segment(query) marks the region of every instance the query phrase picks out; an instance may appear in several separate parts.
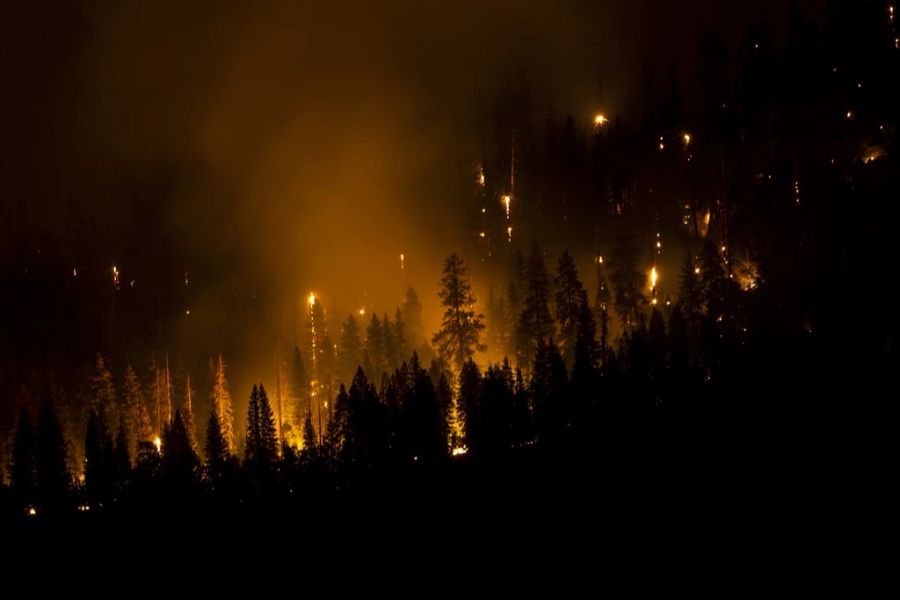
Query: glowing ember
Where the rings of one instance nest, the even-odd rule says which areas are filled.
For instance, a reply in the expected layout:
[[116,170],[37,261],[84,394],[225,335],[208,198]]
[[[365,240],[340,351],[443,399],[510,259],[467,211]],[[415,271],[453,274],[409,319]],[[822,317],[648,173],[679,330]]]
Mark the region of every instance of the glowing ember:
[[462,446],[464,447],[454,447],[451,452],[452,456],[461,456],[466,454],[468,450],[467,451],[467,447]]
[[658,279],[658,274],[657,270],[655,266],[654,265],[651,269],[650,278],[651,285],[651,289],[656,288]]
[[604,126],[608,121],[608,120],[606,116],[602,114],[597,114],[594,118],[594,122],[595,126],[600,127]]
[[316,296],[314,292],[310,292],[308,296],[308,303],[310,307],[314,306],[314,305],[316,301]]
[[161,452],[161,439],[158,435],[153,438],[153,443],[156,448],[157,452]]
[[510,216],[511,196],[509,195],[505,195],[501,198],[505,208],[506,219],[509,220]]

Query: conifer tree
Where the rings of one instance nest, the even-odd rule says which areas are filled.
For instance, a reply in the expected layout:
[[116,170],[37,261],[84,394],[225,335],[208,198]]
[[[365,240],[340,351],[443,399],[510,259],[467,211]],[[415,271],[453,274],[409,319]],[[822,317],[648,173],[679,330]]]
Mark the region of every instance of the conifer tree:
[[[126,369],[122,382],[122,403],[130,440],[133,441],[135,450],[138,441],[149,441],[152,436],[152,428],[149,424],[149,416],[144,405],[143,391],[138,377],[133,367],[129,364]],[[143,419],[145,415],[148,419],[149,432],[145,432]]]
[[572,364],[576,342],[578,324],[581,317],[581,310],[583,303],[584,288],[579,278],[575,262],[571,255],[566,250],[560,257],[557,268],[557,275],[554,282],[556,290],[555,297],[556,318],[559,332],[558,341],[563,351],[567,364]]
[[9,469],[11,493],[19,508],[23,508],[36,502],[37,483],[36,440],[34,428],[27,412],[23,410],[20,412],[16,429],[13,439],[12,451]]
[[423,345],[427,345],[428,341],[426,340],[422,317],[422,306],[418,296],[413,288],[409,287],[406,292],[401,307],[401,312],[402,320],[405,325],[407,342],[409,347],[414,350],[420,349]]
[[217,414],[217,418],[227,447],[230,452],[234,447],[234,430],[233,407],[225,372],[225,365],[221,353],[219,353],[214,372],[213,383],[211,395],[212,405]]
[[527,290],[517,332],[518,344],[517,359],[523,364],[527,364],[533,357],[539,342],[550,338],[554,332],[554,325],[550,311],[550,298],[549,277],[539,245],[535,241],[527,265]]
[[483,315],[477,313],[474,309],[476,298],[467,279],[465,262],[454,253],[449,256],[445,262],[439,295],[444,311],[441,328],[433,337],[433,343],[437,346],[439,354],[444,361],[455,366],[459,370],[476,352],[485,350],[485,346],[480,341],[480,335],[484,328]]
[[341,332],[338,349],[338,380],[339,384],[349,383],[352,379],[352,377],[358,367],[362,366],[362,352],[359,326],[354,316],[350,314],[342,327]]
[[197,448],[197,439],[193,405],[193,398],[194,394],[191,382],[190,374],[185,374],[183,389],[183,401],[181,409],[182,419],[192,448]]
[[64,508],[67,500],[71,484],[71,478],[67,465],[67,448],[62,427],[53,406],[49,400],[45,400],[39,413],[36,432],[36,441],[37,497],[42,509],[56,512]]

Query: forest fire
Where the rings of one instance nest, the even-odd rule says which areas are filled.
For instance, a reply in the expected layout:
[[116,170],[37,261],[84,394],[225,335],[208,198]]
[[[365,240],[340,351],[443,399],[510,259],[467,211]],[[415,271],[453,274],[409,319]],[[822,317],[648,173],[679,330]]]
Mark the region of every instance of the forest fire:
[[5,14],[0,56],[4,142],[0,154],[0,357],[0,523],[29,532],[69,521],[130,531],[146,524],[277,514],[277,531],[292,519],[326,531],[307,545],[342,536],[327,529],[352,518],[415,523],[410,506],[434,511],[420,528],[438,533],[451,512],[528,506],[525,530],[543,493],[582,517],[571,500],[589,497],[594,515],[623,515],[616,502],[651,515],[682,498],[743,495],[711,489],[729,475],[768,499],[761,473],[789,475],[815,455],[832,465],[869,441],[867,426],[894,423],[878,413],[889,382],[897,327],[884,277],[896,264],[897,132],[900,101],[900,46],[893,5],[882,0],[722,5],[714,11],[699,0],[653,8],[610,0],[555,8],[526,1],[474,7],[439,4],[391,9],[275,1],[270,5],[200,3],[191,9],[163,0],[139,8],[127,3],[66,2],[48,20],[45,8],[25,2]]

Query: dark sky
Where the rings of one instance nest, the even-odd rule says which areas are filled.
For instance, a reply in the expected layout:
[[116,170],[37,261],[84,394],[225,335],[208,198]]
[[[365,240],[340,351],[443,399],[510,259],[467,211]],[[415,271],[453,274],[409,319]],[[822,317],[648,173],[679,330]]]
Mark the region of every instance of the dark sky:
[[[657,1],[533,2],[253,2],[160,0],[153,2],[7,2],[0,20],[0,104],[3,126],[0,176],[7,182],[1,217],[29,231],[63,231],[74,214],[90,222],[101,240],[107,230],[122,229],[139,240],[129,252],[153,252],[163,229],[185,259],[184,270],[202,271],[204,256],[217,261],[221,278],[239,272],[254,285],[321,289],[327,306],[340,314],[366,301],[392,311],[407,280],[429,298],[435,292],[440,261],[458,240],[457,155],[467,169],[490,136],[489,113],[498,90],[510,73],[522,73],[532,86],[536,121],[541,124],[549,109],[589,120],[595,109],[634,118],[646,65],[660,73],[674,60],[689,83],[701,32],[715,26],[734,47],[748,23],[767,16],[776,34],[782,29],[786,2]],[[108,254],[128,271],[126,244],[118,243]],[[407,254],[406,280],[399,281],[399,253]],[[598,74],[603,81],[603,97],[598,97]]]

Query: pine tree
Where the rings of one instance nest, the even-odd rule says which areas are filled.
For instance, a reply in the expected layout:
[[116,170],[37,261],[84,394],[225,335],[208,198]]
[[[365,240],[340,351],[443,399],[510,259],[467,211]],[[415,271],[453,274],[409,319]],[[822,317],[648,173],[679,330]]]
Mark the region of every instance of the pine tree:
[[260,382],[259,389],[259,429],[260,435],[259,458],[264,461],[268,462],[272,462],[277,459],[278,453],[278,444],[273,412],[264,387]]
[[428,344],[425,335],[422,316],[422,307],[418,295],[412,287],[409,287],[406,292],[401,307],[401,312],[402,320],[405,325],[408,344],[413,350],[418,350],[423,346]]
[[415,350],[409,346],[405,328],[405,323],[403,322],[401,310],[398,308],[395,313],[395,317],[392,329],[392,338],[393,346],[392,367],[396,368]]
[[124,488],[129,479],[131,465],[130,442],[126,423],[124,418],[120,418],[115,442],[112,469],[114,483],[115,487],[120,490]]
[[481,399],[481,374],[475,362],[470,359],[464,365],[460,372],[459,379],[459,392],[456,410],[456,419],[460,430],[463,443],[476,455],[479,451],[478,447],[480,440],[478,436],[480,415],[479,410]]
[[214,478],[222,473],[225,465],[229,459],[229,448],[220,427],[216,410],[212,408],[207,422],[206,437],[204,449],[206,460],[207,471],[210,477]]
[[63,509],[66,504],[71,484],[71,478],[67,465],[67,448],[62,427],[50,401],[44,400],[38,417],[37,430],[36,462],[37,480],[37,497],[42,509],[55,512]]
[[89,414],[85,439],[85,462],[84,473],[85,485],[88,496],[94,504],[102,503],[109,495],[111,491],[113,468],[113,443],[104,413],[102,409],[98,412],[92,410]]
[[458,370],[477,352],[485,350],[485,346],[480,342],[480,334],[484,328],[483,315],[476,313],[474,309],[476,298],[467,279],[465,262],[454,253],[445,262],[439,295],[444,309],[441,329],[434,335],[433,342],[438,348],[439,355],[447,362],[455,365]]
[[615,266],[612,277],[615,294],[615,308],[624,330],[628,331],[644,323],[643,308],[647,301],[643,293],[646,282],[646,276],[637,270],[637,251],[630,239],[622,237],[617,243],[614,252],[613,258]]
[[183,418],[184,425],[192,448],[197,449],[197,440],[196,429],[193,406],[193,390],[189,373],[185,375],[183,389],[183,402],[181,410],[181,414]]
[[114,385],[112,376],[106,365],[102,356],[98,353],[96,356],[95,371],[91,380],[92,406],[95,410],[99,410],[101,406],[107,415],[114,416],[113,411],[115,410],[116,398]]
[[20,509],[36,503],[37,481],[36,446],[36,438],[34,429],[28,413],[24,410],[20,412],[12,447],[11,459],[9,468],[11,493],[14,500]]
[[366,331],[366,337],[364,345],[364,355],[365,363],[363,366],[365,371],[371,373],[378,373],[379,375],[387,370],[387,366],[384,357],[384,335],[381,321],[377,315],[373,313]]
[[611,295],[605,278],[602,272],[602,265],[598,263],[597,276],[598,286],[596,291],[594,307],[596,312],[596,322],[599,326],[599,346],[600,360],[605,362],[609,346],[609,309],[611,302]]
[[292,355],[292,359],[289,371],[289,392],[293,402],[294,410],[294,425],[297,431],[302,432],[305,422],[306,417],[311,413],[311,383],[307,374],[301,352],[299,348],[295,346]]
[[549,339],[554,334],[554,326],[549,307],[550,298],[549,277],[539,245],[535,242],[532,247],[532,251],[527,264],[527,292],[517,331],[517,359],[520,364],[527,364],[535,354],[539,341]]
[[195,477],[198,465],[198,459],[192,447],[179,410],[175,410],[171,423],[167,424],[163,432],[160,470],[165,488],[170,497],[179,498],[191,493],[195,482]]
[[563,349],[567,364],[572,364],[577,334],[577,328],[581,314],[582,303],[585,290],[579,278],[575,262],[571,255],[566,251],[561,255],[557,268],[557,275],[554,282],[556,290],[555,298],[556,318],[559,328],[558,342]]
[[338,350],[338,380],[341,384],[350,382],[357,368],[362,365],[362,354],[359,325],[351,313],[342,327]]
[[[143,391],[138,377],[133,367],[129,364],[126,369],[122,383],[123,409],[126,416],[126,422],[129,432],[129,438],[134,441],[135,450],[139,441],[149,441],[152,436],[152,426],[149,426],[149,416],[144,405]],[[145,431],[145,424],[143,420],[145,414],[148,418],[149,431]]]
[[549,446],[558,446],[564,438],[569,420],[569,384],[564,362],[556,344],[551,341],[540,341],[535,357],[531,381],[531,393],[534,409],[534,416],[538,440]]
[[253,384],[248,407],[245,448],[245,462],[252,462],[257,459],[261,443],[261,432],[259,427],[260,419],[260,414],[259,391],[257,385]]
[[221,352],[217,360],[214,375],[211,398],[214,409],[217,413],[217,417],[227,448],[231,451],[234,447],[234,431],[233,408],[232,402],[225,373],[225,366]]
[[508,356],[517,356],[519,340],[518,336],[520,321],[524,305],[524,301],[527,291],[527,272],[525,260],[520,251],[516,250],[513,255],[506,297],[505,308],[507,322],[505,327],[506,333],[505,347],[503,349],[504,354]]

